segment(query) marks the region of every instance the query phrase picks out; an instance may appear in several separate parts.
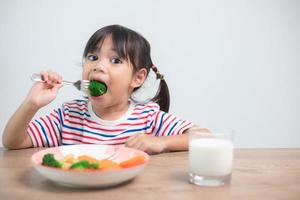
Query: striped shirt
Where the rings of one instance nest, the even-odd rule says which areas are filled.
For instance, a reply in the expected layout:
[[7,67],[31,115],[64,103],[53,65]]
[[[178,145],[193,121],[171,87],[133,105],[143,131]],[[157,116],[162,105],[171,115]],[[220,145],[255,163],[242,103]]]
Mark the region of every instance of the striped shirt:
[[31,138],[34,147],[49,147],[74,144],[124,144],[129,137],[135,134],[140,133],[150,134],[154,136],[166,136],[182,134],[185,130],[191,127],[192,123],[188,121],[179,119],[179,118],[171,114],[161,111],[158,104],[151,102],[144,104],[131,102],[128,111],[119,119],[115,121],[109,121],[99,118],[93,111],[90,102],[85,100],[75,100],[64,104],[59,108],[53,110],[49,115],[32,120],[28,126],[28,133]]

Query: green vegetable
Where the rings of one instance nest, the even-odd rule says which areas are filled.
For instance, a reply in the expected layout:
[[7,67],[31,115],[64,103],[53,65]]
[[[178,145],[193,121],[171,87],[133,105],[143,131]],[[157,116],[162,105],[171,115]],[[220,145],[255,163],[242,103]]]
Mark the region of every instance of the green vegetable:
[[55,159],[53,154],[49,153],[43,156],[42,165],[44,165],[57,168],[62,168],[63,164],[63,163]]
[[90,169],[99,169],[99,164],[97,163],[91,163],[89,166]]
[[107,85],[106,87],[105,83],[94,80],[91,80],[89,86],[90,95],[96,97],[96,96],[100,96],[106,93],[107,89]]
[[89,163],[89,161],[83,160],[84,161],[80,161],[75,163],[70,166],[70,169],[77,169],[81,170],[88,169],[97,169],[99,168],[99,164],[97,163]]

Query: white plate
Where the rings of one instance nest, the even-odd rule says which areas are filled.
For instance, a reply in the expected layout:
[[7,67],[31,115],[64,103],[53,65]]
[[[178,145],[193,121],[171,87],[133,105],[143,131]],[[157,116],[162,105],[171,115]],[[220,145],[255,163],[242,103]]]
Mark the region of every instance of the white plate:
[[[65,186],[76,187],[104,187],[116,185],[134,178],[136,176],[145,168],[149,161],[149,155],[142,151],[135,149],[122,146],[108,145],[72,145],[68,146],[65,146],[49,148],[38,152],[32,155],[31,159],[33,163],[35,168],[40,174],[49,179],[57,183]],[[53,153],[56,159],[63,159],[67,155],[71,153],[76,157],[80,155],[88,155],[100,160],[108,157],[114,153],[114,161],[118,163],[129,159],[142,154],[145,158],[145,163],[133,167],[118,169],[101,171],[101,170],[78,171],[72,170],[64,170],[41,165],[43,156],[48,153]],[[115,154],[116,150],[118,152]]]

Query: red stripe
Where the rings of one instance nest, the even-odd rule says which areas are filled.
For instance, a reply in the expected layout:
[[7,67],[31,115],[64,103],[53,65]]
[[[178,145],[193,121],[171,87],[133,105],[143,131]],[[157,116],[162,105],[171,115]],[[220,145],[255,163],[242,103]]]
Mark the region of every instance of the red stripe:
[[69,108],[77,109],[79,111],[86,111],[89,109],[86,107],[81,107],[83,106],[80,107],[68,105],[69,106],[65,107],[71,109]]
[[[162,122],[162,129],[164,127],[164,123],[169,119],[171,115],[168,115],[166,119]],[[161,128],[161,132],[160,130],[161,134],[158,135],[163,136],[163,132]]]
[[153,133],[154,130],[157,124],[158,117],[160,114],[160,112],[157,112],[157,116],[156,114],[154,125],[153,123],[151,132]]
[[[89,118],[82,118],[78,116],[75,116],[71,114],[67,115],[70,117],[68,118],[74,118],[82,121],[86,120],[88,122],[92,124],[98,125],[100,124],[96,122],[88,119]],[[136,125],[140,125],[144,123],[145,122],[140,122],[138,123],[122,123],[117,125],[119,126],[123,126]],[[137,119],[137,120],[141,120],[149,117],[151,117],[156,113],[153,113],[153,114],[142,117]]]
[[147,108],[158,108],[158,106],[154,106],[148,105],[149,106],[144,106],[139,108],[137,107],[134,108],[134,111],[138,111],[143,110]]
[[[135,104],[135,109],[152,108],[158,108],[158,104],[154,103],[148,103],[146,104]],[[139,108],[140,107],[142,108]]]
[[[148,113],[143,113],[147,115],[140,117],[138,117],[138,121],[140,119],[144,119],[150,117],[151,117],[157,112],[154,112],[150,114]],[[137,115],[142,115],[138,113]],[[133,113],[132,115],[134,115]]]
[[[56,117],[55,115],[51,113],[53,117],[55,117],[60,124],[62,123],[60,118],[59,115],[58,111],[56,110],[53,111],[56,113]],[[63,119],[62,118],[62,120],[63,120]]]
[[45,143],[44,142],[40,132],[35,123],[32,123],[36,130],[42,143],[42,146],[45,147],[46,147]]
[[76,106],[83,107],[87,108],[87,106],[86,102],[66,102],[68,103],[64,103],[64,105],[71,106],[75,105]]
[[[173,121],[172,119],[162,132],[163,137],[164,136],[166,131],[167,131],[168,128],[176,118],[175,116],[173,119]],[[165,121],[169,118],[170,118],[171,115],[169,115]]]
[[82,121],[86,120],[88,122],[93,124],[97,124],[98,126],[98,123],[94,121],[90,120],[87,118],[82,118],[78,116],[73,115],[69,113],[68,117],[69,115],[69,118],[73,118],[78,119]]
[[[64,140],[71,141],[75,141],[82,144],[96,144],[94,143],[85,142],[75,139],[71,138],[67,138],[63,137]],[[124,144],[126,142],[120,142],[110,143],[108,142],[112,142],[108,140],[109,141],[105,141],[107,142],[101,144],[105,144],[116,145]],[[99,142],[98,144],[100,144]]]
[[[83,127],[87,127],[96,131],[100,131],[115,132],[122,132],[128,128],[128,127],[121,129],[111,128],[113,129],[107,129],[95,127],[89,125],[84,123],[72,121],[69,117],[68,119],[65,119],[65,122],[70,122],[68,123],[78,125]],[[142,121],[144,122],[134,123],[125,123],[117,125],[118,126],[136,126],[140,125],[147,124],[147,121]],[[98,124],[94,122],[94,124],[98,125],[100,124]],[[87,120],[86,118],[86,120],[90,122],[90,120]],[[91,122],[93,122],[92,120]]]
[[91,129],[99,131],[99,130],[102,131],[114,132],[118,132],[126,130],[127,129],[114,129],[116,128],[112,129],[106,129],[93,127],[83,123],[77,122],[72,121],[68,119],[65,119],[65,122],[69,122],[71,124],[79,125],[79,126],[91,128]]
[[189,123],[182,127],[178,132],[178,134],[180,134],[182,130],[183,129],[191,124],[191,122],[189,122]]
[[56,118],[56,120],[60,123],[61,123],[59,118],[57,117],[59,116],[55,116],[52,112],[50,115],[55,118]]
[[72,138],[67,138],[63,137],[63,140],[75,141],[83,144],[94,144],[92,143],[85,142]]
[[90,139],[98,141],[113,141],[125,139],[129,138],[129,136],[120,137],[116,138],[112,138],[108,140],[104,140],[99,138],[89,136],[83,135],[77,133],[71,132],[63,131],[63,134],[67,135],[71,135],[83,138]]
[[51,143],[49,143],[50,147],[52,142],[52,146],[54,144],[54,140],[52,134],[52,133],[48,125],[45,120],[41,117],[40,118],[43,122],[45,126],[46,124],[47,129],[51,139]]
[[46,116],[46,117],[48,120],[50,124],[52,129],[52,133],[54,134],[55,138],[55,146],[58,146],[59,142],[56,132],[55,128],[54,127],[53,123],[49,116]]
[[117,125],[120,126],[135,126],[140,125],[147,124],[147,121],[142,121],[144,122],[134,123],[124,123]]
[[[31,125],[28,126],[31,133],[32,136],[33,134],[33,138],[35,142],[35,144],[38,148],[40,144],[39,143],[31,127]],[[31,122],[30,124],[32,124]]]
[[185,121],[182,121],[180,120],[179,123],[181,121],[181,122],[179,126],[178,124],[177,126],[174,130],[172,135],[176,135],[178,133],[178,129],[181,129],[182,127],[182,123],[183,125]]

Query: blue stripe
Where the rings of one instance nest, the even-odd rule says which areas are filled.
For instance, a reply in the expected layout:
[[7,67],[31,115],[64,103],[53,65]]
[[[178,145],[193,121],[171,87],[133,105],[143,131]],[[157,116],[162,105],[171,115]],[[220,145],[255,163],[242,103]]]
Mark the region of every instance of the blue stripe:
[[127,118],[127,120],[138,120],[138,118]]
[[[60,140],[62,140],[62,134],[60,128],[59,130],[59,125],[54,121],[55,124],[57,129],[60,136]],[[58,140],[58,142],[59,142],[59,141]]]
[[87,100],[80,99],[76,99],[73,101],[78,102],[82,102],[87,103]]
[[159,127],[155,134],[155,136],[157,136],[160,130],[162,125],[163,119],[166,113],[163,113],[163,114],[161,118]]
[[[141,114],[150,113],[148,112],[153,112],[154,111],[152,108],[151,110],[147,110],[140,113]],[[136,117],[131,117],[133,118],[127,118],[127,120],[137,120],[140,118]]]
[[56,127],[58,132],[60,132],[59,125],[54,121],[53,121]]
[[150,122],[150,127],[152,127],[152,125],[154,122],[154,120],[152,120],[151,124]]
[[172,131],[177,124],[179,122],[177,121],[172,127],[169,131],[167,135],[169,136],[172,132]]
[[146,127],[138,129],[133,129],[127,130],[124,132],[122,133],[128,133],[137,132],[138,131],[139,132],[147,130],[149,127]]
[[73,144],[63,143],[61,144],[65,146],[70,145],[75,145]]
[[145,128],[133,129],[127,130],[124,132],[122,133],[128,133],[135,132],[140,131],[138,132],[146,130],[150,128],[151,128],[152,125],[154,121],[152,121],[149,126],[143,127]]
[[[46,132],[42,124],[40,124],[42,123],[37,120],[35,120],[39,125],[40,126],[43,133],[46,139],[46,140],[48,147],[50,146],[49,143]],[[42,139],[42,138],[41,137],[41,139]]]
[[64,112],[68,111],[70,113],[74,113],[82,116],[86,115],[86,116],[90,117],[90,114],[89,114],[85,112],[83,113],[78,111],[70,110],[69,108],[65,108],[64,111]]
[[79,131],[83,133],[84,132],[90,133],[92,134],[101,136],[106,137],[116,137],[113,135],[107,135],[99,133],[98,133],[91,131],[80,128],[75,128],[77,127],[70,126],[63,124],[61,125],[65,128],[67,128],[73,130]]
[[60,108],[59,107],[58,112],[61,124],[63,125],[63,123],[62,112]]
[[150,110],[146,110],[142,112],[141,113],[141,114],[148,113],[155,110],[152,109]]
[[84,132],[100,136],[112,138],[117,136],[121,134],[112,135],[100,134],[102,133],[90,131],[82,128],[78,128],[71,126],[69,126],[64,124],[62,125],[64,128],[68,128],[69,129],[78,131],[84,133]]
[[152,126],[153,122],[154,121],[152,121],[149,126],[137,129],[134,129],[126,130],[123,132],[118,134],[112,135],[102,134],[98,132],[95,132],[87,130],[82,128],[78,128],[71,126],[69,126],[65,124],[61,125],[65,128],[68,128],[69,129],[78,131],[84,133],[88,133],[104,137],[111,138],[115,137],[122,134],[127,133],[135,132],[139,131],[143,131],[148,129]]

